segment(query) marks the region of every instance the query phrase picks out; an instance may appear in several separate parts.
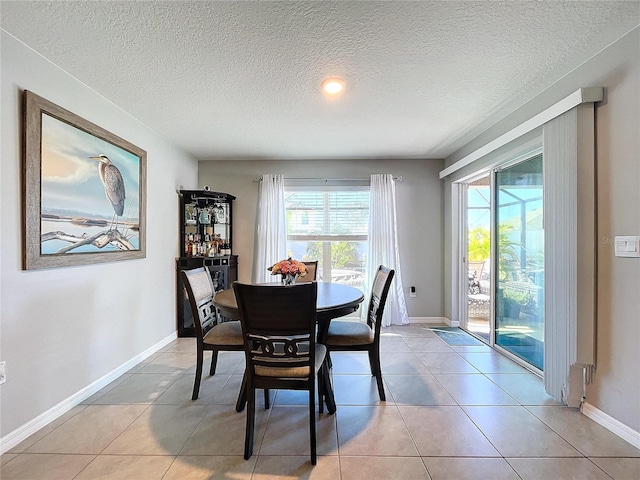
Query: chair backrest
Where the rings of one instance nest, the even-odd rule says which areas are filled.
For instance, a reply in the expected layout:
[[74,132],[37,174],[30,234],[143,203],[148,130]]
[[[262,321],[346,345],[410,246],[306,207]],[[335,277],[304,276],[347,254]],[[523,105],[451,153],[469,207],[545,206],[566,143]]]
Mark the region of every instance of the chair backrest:
[[307,273],[305,276],[301,278],[301,281],[306,282],[316,281],[317,279],[317,269],[318,261],[306,261],[302,262],[304,263],[307,269]]
[[375,332],[375,338],[378,339],[382,323],[382,319],[387,297],[395,271],[386,267],[380,265],[375,275],[368,307],[367,323]]
[[213,304],[213,298],[215,293],[214,286],[209,269],[205,266],[190,270],[184,270],[180,271],[183,284],[188,296],[193,316],[197,341],[202,341],[204,334],[217,323],[217,316],[215,307]]
[[247,362],[247,371],[251,375],[274,377],[280,376],[284,369],[288,369],[289,375],[296,378],[309,377],[315,357],[317,283],[311,282],[287,286],[279,285],[252,285],[235,282],[233,286],[239,311],[245,345],[245,355]]

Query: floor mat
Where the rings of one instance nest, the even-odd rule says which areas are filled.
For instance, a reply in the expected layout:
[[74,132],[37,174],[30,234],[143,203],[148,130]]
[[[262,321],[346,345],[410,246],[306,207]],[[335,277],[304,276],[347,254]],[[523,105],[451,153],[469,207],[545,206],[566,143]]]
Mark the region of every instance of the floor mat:
[[479,346],[485,345],[485,344],[461,329],[456,327],[434,327],[430,329],[449,345]]

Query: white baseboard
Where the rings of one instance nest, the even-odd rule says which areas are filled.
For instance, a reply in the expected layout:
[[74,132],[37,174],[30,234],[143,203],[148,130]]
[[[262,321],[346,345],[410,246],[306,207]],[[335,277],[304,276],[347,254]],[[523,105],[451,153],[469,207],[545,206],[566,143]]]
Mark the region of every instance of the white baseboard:
[[634,430],[593,406],[584,401],[581,411],[585,415],[629,443],[635,447],[640,449],[640,433]]
[[3,454],[39,430],[58,418],[120,376],[177,338],[177,333],[174,332],[157,343],[97,380],[61,402],[25,424],[0,439],[0,454]]
[[410,324],[436,324],[438,325],[449,324],[449,320],[445,317],[409,317]]

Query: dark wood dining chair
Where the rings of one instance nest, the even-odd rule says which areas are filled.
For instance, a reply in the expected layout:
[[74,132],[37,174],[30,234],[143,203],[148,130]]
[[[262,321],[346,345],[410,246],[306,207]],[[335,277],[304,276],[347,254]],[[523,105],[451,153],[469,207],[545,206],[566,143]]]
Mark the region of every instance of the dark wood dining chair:
[[316,465],[316,427],[315,410],[316,382],[318,382],[319,402],[319,412],[323,410],[324,381],[329,381],[328,372],[325,365],[326,347],[316,343],[316,313],[317,283],[311,282],[288,286],[276,285],[251,285],[234,282],[234,287],[242,327],[246,364],[245,372],[247,404],[244,459],[249,459],[253,452],[255,415],[255,389],[308,390],[311,464]]
[[369,301],[366,323],[357,321],[332,320],[329,326],[326,338],[326,345],[329,352],[336,351],[364,351],[368,352],[370,366],[372,374],[376,378],[380,401],[386,401],[380,364],[380,333],[383,315],[387,297],[395,271],[381,265],[378,269],[375,276]]
[[193,316],[196,336],[197,352],[196,370],[192,400],[196,400],[199,394],[203,365],[204,351],[212,351],[210,375],[214,375],[216,370],[218,354],[219,351],[241,351],[245,348],[242,336],[242,329],[239,321],[220,322],[213,304],[213,297],[215,293],[213,282],[208,267],[201,267],[190,270],[184,270],[180,272],[182,281],[188,296]]
[[303,277],[301,279],[302,282],[309,282],[317,280],[317,271],[318,261],[303,261],[307,269],[307,274]]

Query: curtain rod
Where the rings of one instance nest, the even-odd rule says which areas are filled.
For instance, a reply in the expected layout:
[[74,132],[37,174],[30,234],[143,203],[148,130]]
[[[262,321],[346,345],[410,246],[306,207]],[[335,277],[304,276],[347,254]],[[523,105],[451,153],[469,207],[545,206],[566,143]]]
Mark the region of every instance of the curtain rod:
[[[359,182],[370,181],[370,178],[333,178],[329,179],[325,178],[312,178],[290,177],[285,177],[285,180],[291,180],[314,181],[323,181],[327,183],[331,181],[350,181]],[[401,176],[394,176],[392,180],[398,181],[402,181],[403,177]],[[263,177],[257,177],[252,181],[257,182],[261,182]]]

